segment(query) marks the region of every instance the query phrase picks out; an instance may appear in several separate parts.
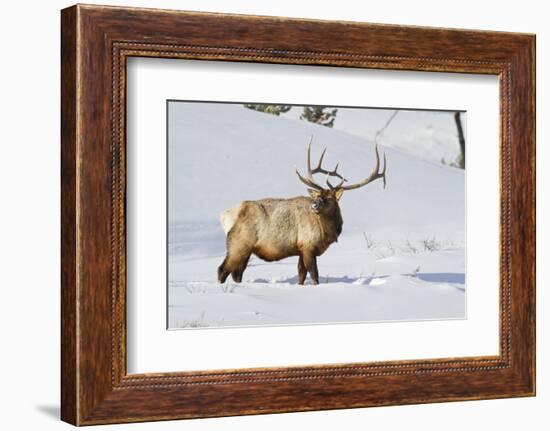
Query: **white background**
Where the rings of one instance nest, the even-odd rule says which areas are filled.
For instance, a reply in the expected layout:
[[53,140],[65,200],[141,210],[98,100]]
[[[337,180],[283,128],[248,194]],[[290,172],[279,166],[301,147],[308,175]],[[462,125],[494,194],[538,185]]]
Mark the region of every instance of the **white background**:
[[[2,114],[0,171],[2,206],[0,228],[1,260],[0,285],[4,294],[1,302],[2,342],[0,395],[3,407],[0,421],[4,429],[70,429],[57,420],[59,405],[59,46],[59,9],[71,3],[56,0],[47,2],[10,2],[3,5],[1,24],[3,55],[0,84]],[[549,231],[542,221],[549,216],[548,191],[539,185],[550,182],[548,170],[541,169],[550,162],[550,152],[543,143],[548,140],[549,127],[540,120],[537,127],[538,143],[538,285],[538,397],[532,398],[275,415],[100,427],[112,429],[244,430],[294,428],[336,429],[378,429],[461,430],[488,427],[501,430],[544,429],[550,419],[547,407],[550,401],[550,374],[548,370],[548,321],[549,300],[543,289],[548,282],[548,274],[541,262],[548,260]],[[548,54],[550,47],[550,30],[547,25],[548,14],[539,0],[484,2],[466,0],[450,4],[436,1],[359,2],[352,0],[316,2],[278,0],[257,2],[212,0],[182,1],[134,1],[117,1],[115,4],[241,13],[365,21],[385,23],[532,32],[537,32],[537,110],[539,119],[550,117]]]
[[[128,243],[128,373],[295,365],[468,356],[498,355],[498,296],[499,230],[494,221],[499,217],[499,131],[498,78],[493,76],[396,71],[369,71],[353,69],[241,64],[235,64],[159,59],[131,59],[128,70]],[[246,100],[320,103],[331,106],[393,106],[432,109],[459,109],[467,111],[467,241],[466,265],[467,319],[438,321],[294,326],[262,328],[232,328],[196,331],[166,331],[165,289],[166,273],[166,243],[158,240],[166,236],[166,156],[164,143],[166,138],[166,98],[199,100]],[[357,343],[358,339],[370,340],[368,343]],[[309,340],[305,349],[303,340]]]

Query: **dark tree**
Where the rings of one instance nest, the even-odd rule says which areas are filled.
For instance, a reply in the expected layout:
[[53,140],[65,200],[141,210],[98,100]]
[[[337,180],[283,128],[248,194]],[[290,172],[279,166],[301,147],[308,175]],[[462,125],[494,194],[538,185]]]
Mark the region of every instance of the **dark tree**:
[[249,109],[255,110],[261,112],[267,113],[278,116],[282,113],[288,112],[292,107],[288,105],[279,105],[257,104],[245,104],[244,106]]
[[333,127],[337,112],[337,109],[327,110],[330,108],[319,106],[306,106],[303,108],[303,112],[299,119],[304,120],[321,125],[332,128]]
[[454,112],[454,118],[457,129],[457,134],[460,147],[460,155],[458,156],[454,165],[462,169],[465,169],[465,139],[460,116],[460,112]]

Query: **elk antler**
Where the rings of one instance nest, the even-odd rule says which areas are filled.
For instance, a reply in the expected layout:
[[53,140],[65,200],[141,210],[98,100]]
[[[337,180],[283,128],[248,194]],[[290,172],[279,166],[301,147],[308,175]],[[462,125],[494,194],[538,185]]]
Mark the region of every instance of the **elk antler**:
[[[311,137],[308,147],[307,154],[307,170],[308,168],[307,178],[303,178],[296,168],[296,173],[301,181],[308,186],[314,188],[318,190],[323,190],[323,187],[316,183],[313,177],[314,174],[319,173],[323,173],[328,175],[326,181],[328,186],[332,189],[340,187],[346,180],[343,176],[338,173],[337,171],[339,164],[337,163],[333,171],[329,171],[325,170],[321,165],[326,152],[326,147],[322,152],[317,165],[313,170],[311,167],[311,144],[313,137]],[[337,177],[341,180],[338,186],[334,187],[330,184],[329,179],[327,179],[331,176]]]
[[382,172],[379,172],[380,164],[380,159],[378,149],[378,145],[375,145],[376,164],[371,174],[366,178],[362,181],[357,183],[346,186],[341,186],[341,189],[346,190],[350,190],[362,187],[375,180],[379,178],[383,178],[384,189],[386,185],[386,179],[385,175],[386,171],[386,156],[384,152],[384,166]]

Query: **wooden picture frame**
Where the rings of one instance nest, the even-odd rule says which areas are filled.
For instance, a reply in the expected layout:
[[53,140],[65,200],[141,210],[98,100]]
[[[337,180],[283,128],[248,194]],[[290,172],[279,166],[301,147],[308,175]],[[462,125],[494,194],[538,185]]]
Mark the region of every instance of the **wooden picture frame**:
[[[523,34],[232,15],[79,5],[62,10],[61,36],[62,206],[62,234],[61,417],[66,422],[81,425],[360,407],[527,396],[535,395],[535,35]],[[455,72],[498,75],[500,79],[500,137],[501,165],[500,228],[500,355],[494,356],[237,370],[143,374],[126,374],[125,149],[125,64],[130,56],[309,65],[322,65],[399,70]]]

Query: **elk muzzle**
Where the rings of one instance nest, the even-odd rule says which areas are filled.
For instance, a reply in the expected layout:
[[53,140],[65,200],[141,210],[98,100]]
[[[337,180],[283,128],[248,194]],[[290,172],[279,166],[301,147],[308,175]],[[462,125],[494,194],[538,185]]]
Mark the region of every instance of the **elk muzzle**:
[[324,203],[323,199],[321,197],[317,197],[319,198],[314,199],[311,205],[311,209],[317,214],[319,214]]

